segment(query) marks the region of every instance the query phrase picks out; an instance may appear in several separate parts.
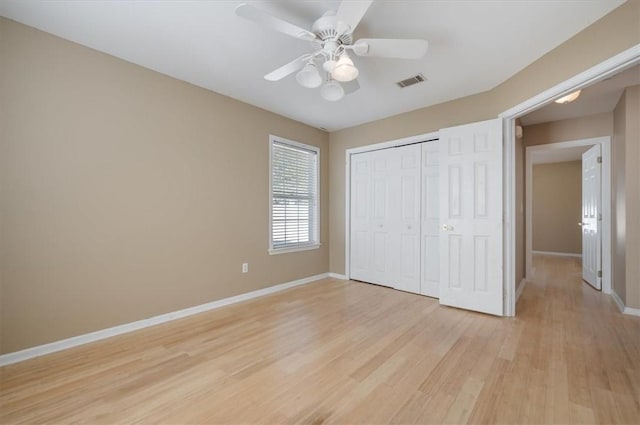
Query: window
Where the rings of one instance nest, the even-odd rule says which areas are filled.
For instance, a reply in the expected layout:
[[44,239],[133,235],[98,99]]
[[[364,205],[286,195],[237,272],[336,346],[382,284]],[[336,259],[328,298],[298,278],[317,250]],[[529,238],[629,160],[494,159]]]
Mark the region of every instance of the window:
[[274,254],[317,248],[320,246],[319,239],[319,148],[277,137],[270,136],[270,246],[269,253]]

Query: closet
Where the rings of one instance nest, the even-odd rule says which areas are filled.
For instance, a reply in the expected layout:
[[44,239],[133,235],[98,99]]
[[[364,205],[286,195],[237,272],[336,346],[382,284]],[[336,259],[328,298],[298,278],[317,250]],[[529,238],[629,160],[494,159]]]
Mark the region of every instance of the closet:
[[502,122],[498,119],[443,129],[438,132],[439,140],[389,147],[388,143],[348,152],[347,166],[349,179],[347,261],[348,278],[391,287],[396,289],[439,298],[440,304],[501,315],[503,310],[503,238]]
[[351,161],[351,278],[420,294],[437,297],[439,282],[439,221],[438,140],[404,146],[365,152],[353,155]]

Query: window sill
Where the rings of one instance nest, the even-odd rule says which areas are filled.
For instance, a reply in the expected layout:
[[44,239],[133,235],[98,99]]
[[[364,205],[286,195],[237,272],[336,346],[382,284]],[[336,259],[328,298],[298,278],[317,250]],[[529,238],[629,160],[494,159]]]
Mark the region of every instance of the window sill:
[[275,255],[295,252],[302,251],[312,250],[320,248],[322,244],[318,243],[319,244],[313,244],[295,247],[269,249],[269,255]]

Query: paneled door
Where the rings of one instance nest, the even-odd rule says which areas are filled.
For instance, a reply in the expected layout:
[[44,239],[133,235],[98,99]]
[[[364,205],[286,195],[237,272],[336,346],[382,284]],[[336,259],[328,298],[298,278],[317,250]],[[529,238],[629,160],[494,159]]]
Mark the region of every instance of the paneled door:
[[439,297],[440,275],[440,256],[439,252],[440,224],[439,214],[440,202],[439,179],[439,140],[421,144],[422,150],[421,229],[421,274],[420,293],[432,297]]
[[410,292],[420,293],[420,231],[421,149],[420,145],[411,145],[356,154],[351,156],[351,224],[350,247],[351,269],[350,278],[383,285]]
[[503,315],[502,233],[502,120],[491,120],[440,130],[439,146],[440,212],[440,266],[440,304],[498,315]]
[[379,151],[354,154],[351,158],[351,218],[350,252],[351,264],[351,270],[350,277],[357,280],[389,286],[391,278],[391,232],[390,209],[391,205],[390,170],[392,158]]
[[421,146],[416,144],[387,149],[385,155],[391,158],[390,178],[391,190],[391,218],[392,228],[391,239],[392,243],[391,250],[392,272],[391,281],[394,288],[405,291],[420,293],[420,215],[421,201],[420,197],[421,187]]
[[582,272],[584,280],[596,289],[601,290],[601,277],[598,272],[602,269],[601,261],[601,145],[595,145],[582,155],[582,219],[581,223],[582,229]]

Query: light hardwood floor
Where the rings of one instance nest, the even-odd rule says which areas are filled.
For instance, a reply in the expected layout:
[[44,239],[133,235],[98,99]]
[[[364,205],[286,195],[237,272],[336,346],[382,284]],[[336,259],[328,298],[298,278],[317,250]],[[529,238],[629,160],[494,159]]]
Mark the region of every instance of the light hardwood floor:
[[536,281],[529,283],[518,304],[518,316],[514,319],[493,317],[439,306],[436,300],[363,283],[328,280],[163,325],[24,362],[0,369],[0,423],[301,423],[510,423],[628,423],[640,423],[640,318],[621,315],[609,297],[595,291],[581,281],[578,261],[571,259],[536,256]]

